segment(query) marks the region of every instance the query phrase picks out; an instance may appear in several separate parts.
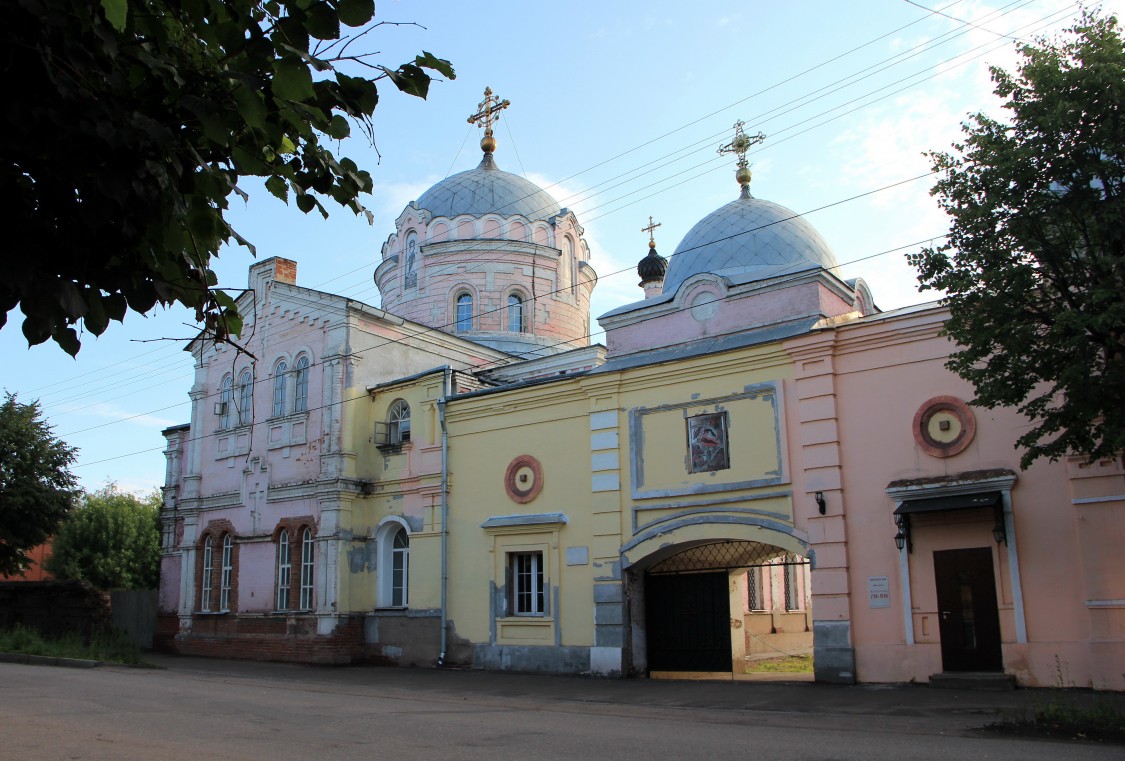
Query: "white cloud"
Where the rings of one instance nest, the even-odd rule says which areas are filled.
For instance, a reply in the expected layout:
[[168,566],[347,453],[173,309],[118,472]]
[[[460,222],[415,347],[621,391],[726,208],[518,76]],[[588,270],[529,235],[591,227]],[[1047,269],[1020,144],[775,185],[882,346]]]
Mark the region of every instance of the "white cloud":
[[[81,407],[63,410],[63,412],[70,412],[79,411],[88,416],[147,427],[155,427],[161,429],[184,422],[179,419],[164,418],[148,413],[137,413],[110,402],[103,402]],[[185,408],[188,402],[184,402]]]

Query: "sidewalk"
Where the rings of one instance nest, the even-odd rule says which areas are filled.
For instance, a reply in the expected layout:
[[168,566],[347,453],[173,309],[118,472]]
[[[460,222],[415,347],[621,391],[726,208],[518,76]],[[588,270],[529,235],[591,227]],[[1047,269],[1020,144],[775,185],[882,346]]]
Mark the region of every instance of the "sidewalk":
[[1110,704],[1125,713],[1125,693],[1094,692],[1089,690],[1021,689],[1009,692],[983,692],[933,689],[926,685],[902,684],[865,684],[848,686],[782,681],[685,681],[638,679],[606,679],[454,669],[418,669],[372,666],[317,666],[146,654],[146,662],[164,669],[229,678],[259,679],[365,688],[383,691],[429,692],[509,699],[515,697],[599,704],[858,716],[949,719],[952,726],[977,727],[1001,720],[1020,717],[1047,705],[1064,705],[1081,710]]

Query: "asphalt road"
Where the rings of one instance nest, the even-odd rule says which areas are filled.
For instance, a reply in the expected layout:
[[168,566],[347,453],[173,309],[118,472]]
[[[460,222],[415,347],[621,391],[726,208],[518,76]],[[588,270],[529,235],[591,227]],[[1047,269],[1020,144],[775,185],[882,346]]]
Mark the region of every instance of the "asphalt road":
[[982,734],[973,728],[995,719],[1002,707],[1027,698],[934,695],[928,688],[868,689],[733,683],[703,685],[633,680],[605,681],[512,675],[367,668],[320,668],[172,658],[161,670],[103,666],[91,670],[0,663],[0,759],[144,759],[274,759],[489,759],[562,759],[661,760],[775,759],[824,761],[901,759],[1118,759],[1125,757],[1123,747],[1017,739]]

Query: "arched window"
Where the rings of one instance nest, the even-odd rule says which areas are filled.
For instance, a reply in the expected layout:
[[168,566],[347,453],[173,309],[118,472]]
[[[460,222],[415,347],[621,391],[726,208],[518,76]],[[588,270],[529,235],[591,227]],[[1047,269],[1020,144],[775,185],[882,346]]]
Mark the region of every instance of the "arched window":
[[574,255],[574,246],[570,236],[563,236],[563,247],[559,269],[559,284],[560,288],[573,287],[574,277],[573,267]]
[[226,375],[221,382],[219,409],[220,414],[219,427],[222,431],[231,428],[231,415],[233,403],[233,381],[231,375]]
[[287,530],[282,530],[278,538],[277,565],[277,587],[276,610],[287,610],[290,606],[290,590],[292,577],[290,537]]
[[414,288],[417,284],[417,274],[416,270],[417,262],[417,236],[414,232],[410,232],[407,239],[406,248],[404,284],[406,288]]
[[391,580],[391,606],[406,607],[408,598],[408,575],[409,539],[406,530],[400,527],[394,534],[392,545]]
[[522,298],[516,294],[510,294],[507,299],[507,330],[510,332],[523,332],[524,328],[524,303]]
[[300,605],[301,610],[310,610],[313,606],[313,540],[311,529],[305,528],[302,533],[301,550]]
[[211,536],[207,536],[204,541],[201,567],[200,590],[200,610],[204,612],[209,612],[211,608],[212,574],[213,570],[213,549]]
[[286,401],[287,367],[287,363],[283,360],[277,363],[274,369],[273,382],[273,393],[272,416],[279,417],[285,414]]
[[238,394],[238,421],[240,425],[249,425],[252,418],[252,404],[253,376],[250,370],[246,369],[240,376],[237,390]]
[[456,297],[456,312],[455,327],[458,332],[472,331],[473,303],[473,296],[467,292],[463,292]]
[[388,415],[389,439],[389,444],[400,444],[410,441],[411,435],[410,406],[403,400],[398,400],[391,405]]
[[303,412],[308,410],[308,390],[309,368],[310,363],[308,356],[303,355],[297,359],[294,369],[294,412]]
[[376,531],[378,565],[376,599],[377,607],[404,607],[408,606],[409,572],[409,531],[399,518],[389,518]]
[[233,540],[229,533],[224,536],[222,550],[222,559],[220,585],[220,600],[219,607],[220,611],[226,611],[230,609],[230,604],[232,585],[233,563]]

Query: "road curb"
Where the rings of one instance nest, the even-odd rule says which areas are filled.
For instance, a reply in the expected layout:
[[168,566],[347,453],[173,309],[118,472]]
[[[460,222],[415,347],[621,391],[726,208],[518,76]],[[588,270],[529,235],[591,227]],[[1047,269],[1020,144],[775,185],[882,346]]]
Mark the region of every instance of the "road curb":
[[34,655],[22,653],[0,653],[0,663],[12,663],[28,665],[36,665],[86,669],[98,667],[101,662],[94,660]]

